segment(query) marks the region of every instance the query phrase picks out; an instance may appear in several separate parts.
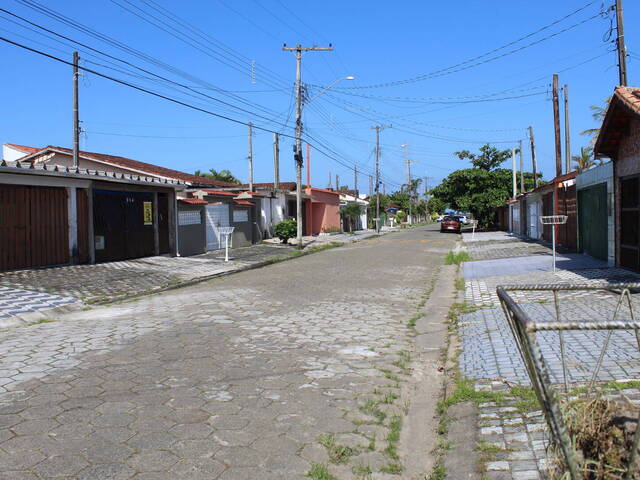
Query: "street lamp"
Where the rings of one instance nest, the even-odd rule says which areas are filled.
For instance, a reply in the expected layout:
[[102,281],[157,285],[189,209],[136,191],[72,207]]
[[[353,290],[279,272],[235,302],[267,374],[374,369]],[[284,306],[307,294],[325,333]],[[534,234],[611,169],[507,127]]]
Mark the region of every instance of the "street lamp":
[[306,102],[308,104],[322,94],[332,88],[340,82],[344,80],[352,81],[355,80],[355,76],[345,76],[347,77],[342,77],[337,79],[331,83],[327,86],[323,88],[315,95]]

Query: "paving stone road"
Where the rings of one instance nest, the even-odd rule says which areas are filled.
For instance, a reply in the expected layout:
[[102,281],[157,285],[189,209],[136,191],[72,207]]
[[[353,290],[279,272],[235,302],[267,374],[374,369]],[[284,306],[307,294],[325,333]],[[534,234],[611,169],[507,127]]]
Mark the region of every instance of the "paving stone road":
[[361,409],[374,394],[388,393],[390,401],[379,408],[386,413],[402,412],[395,393],[406,365],[400,362],[412,348],[412,333],[406,326],[455,237],[439,235],[432,226],[397,233],[173,291],[118,304],[65,315],[56,322],[17,328],[0,334],[0,479],[62,478],[79,479],[300,479],[307,473],[312,462],[329,463],[326,449],[317,442],[320,434],[334,434],[335,441],[353,448],[349,464],[329,466],[341,478],[353,478],[352,467],[372,468],[374,478],[387,478],[380,470],[392,461],[385,453],[386,424],[375,418],[380,412]]

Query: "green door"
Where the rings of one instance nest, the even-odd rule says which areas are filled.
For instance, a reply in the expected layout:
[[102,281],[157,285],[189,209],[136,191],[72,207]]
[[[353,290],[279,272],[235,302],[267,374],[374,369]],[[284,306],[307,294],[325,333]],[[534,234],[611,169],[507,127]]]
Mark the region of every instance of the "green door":
[[579,228],[580,250],[585,253],[593,257],[606,261],[608,256],[608,225],[607,202],[607,187],[605,182],[585,189],[579,190],[578,195],[578,214]]

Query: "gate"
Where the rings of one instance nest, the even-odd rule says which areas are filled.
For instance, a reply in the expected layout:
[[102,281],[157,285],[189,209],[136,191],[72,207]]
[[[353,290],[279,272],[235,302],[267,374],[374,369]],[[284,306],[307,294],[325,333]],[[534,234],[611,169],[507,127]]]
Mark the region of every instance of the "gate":
[[529,232],[528,236],[533,239],[539,239],[539,225],[538,204],[540,204],[536,201],[528,204],[528,212]]
[[69,263],[68,209],[66,188],[0,185],[0,270],[26,268]]
[[607,260],[608,252],[608,234],[607,193],[607,185],[605,183],[583,189],[578,191],[579,233],[580,248],[581,252],[602,260]]
[[221,249],[219,227],[230,227],[229,214],[229,205],[224,203],[208,204],[205,209],[206,215],[206,251],[216,250]]
[[567,220],[564,225],[557,227],[558,239],[558,244],[572,251],[576,251],[577,247],[577,225],[576,184],[570,186],[557,189],[558,199],[558,215],[567,215]]

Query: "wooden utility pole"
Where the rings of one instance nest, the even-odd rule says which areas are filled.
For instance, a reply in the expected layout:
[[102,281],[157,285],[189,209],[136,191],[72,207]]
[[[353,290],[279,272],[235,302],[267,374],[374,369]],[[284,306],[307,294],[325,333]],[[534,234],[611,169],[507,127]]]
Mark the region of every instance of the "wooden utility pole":
[[73,54],[73,167],[78,169],[79,163],[79,138],[80,134],[79,111],[79,102],[78,79],[79,74],[78,69],[79,54],[76,50]]
[[380,131],[386,128],[391,128],[391,126],[382,126],[378,125],[370,128],[376,130],[376,167],[375,174],[376,178],[375,182],[376,204],[376,218],[374,219],[376,223],[376,232],[379,233],[380,231],[380,199],[379,195],[380,179],[380,146],[379,141]]
[[277,189],[279,188],[279,134],[274,132],[273,156],[274,154],[274,188]]
[[617,47],[618,55],[619,77],[619,82],[621,86],[627,86],[627,80],[626,57],[627,56],[624,33],[622,0],[616,0],[616,9],[617,31]]
[[533,131],[532,126],[528,126],[531,151],[532,163],[532,169],[533,177],[534,189],[538,187],[537,168],[536,159],[535,144]]
[[522,140],[519,140],[519,150],[520,172],[520,187],[521,193],[525,193],[524,172],[524,165],[522,145]]
[[339,191],[340,190],[339,181],[339,176],[337,173],[335,177],[336,187],[336,191]]
[[409,205],[408,220],[411,225],[412,222],[412,211],[413,191],[412,187],[411,162],[408,155],[408,149],[409,143],[405,143],[401,145],[403,149],[404,162],[407,167],[407,187],[409,198]]
[[564,100],[565,130],[565,173],[569,173],[572,169],[571,164],[571,155],[570,132],[569,105],[568,94],[568,85],[565,84],[563,87]]
[[516,148],[512,149],[512,198],[516,199],[517,195],[517,179],[516,158]]
[[302,238],[302,168],[303,164],[302,149],[302,106],[303,98],[301,72],[301,67],[302,53],[310,51],[329,51],[333,50],[333,46],[325,47],[303,47],[299,44],[294,47],[287,47],[285,43],[283,47],[283,51],[290,51],[295,53],[296,59],[296,81],[295,85],[296,95],[296,115],[295,134],[294,159],[296,167],[296,210],[297,232],[296,242],[299,249],[303,249]]
[[248,156],[249,182],[249,191],[253,192],[253,160],[252,137],[252,124],[251,121],[248,125]]
[[554,73],[553,78],[553,87],[552,85],[553,93],[552,99],[553,105],[554,125],[555,147],[556,176],[562,175],[562,152],[560,132],[559,98],[558,85],[558,75]]
[[310,163],[310,156],[311,158],[310,150],[310,146],[307,142],[306,147],[307,164],[306,175],[306,185],[307,187],[311,187],[310,168],[311,168]]

